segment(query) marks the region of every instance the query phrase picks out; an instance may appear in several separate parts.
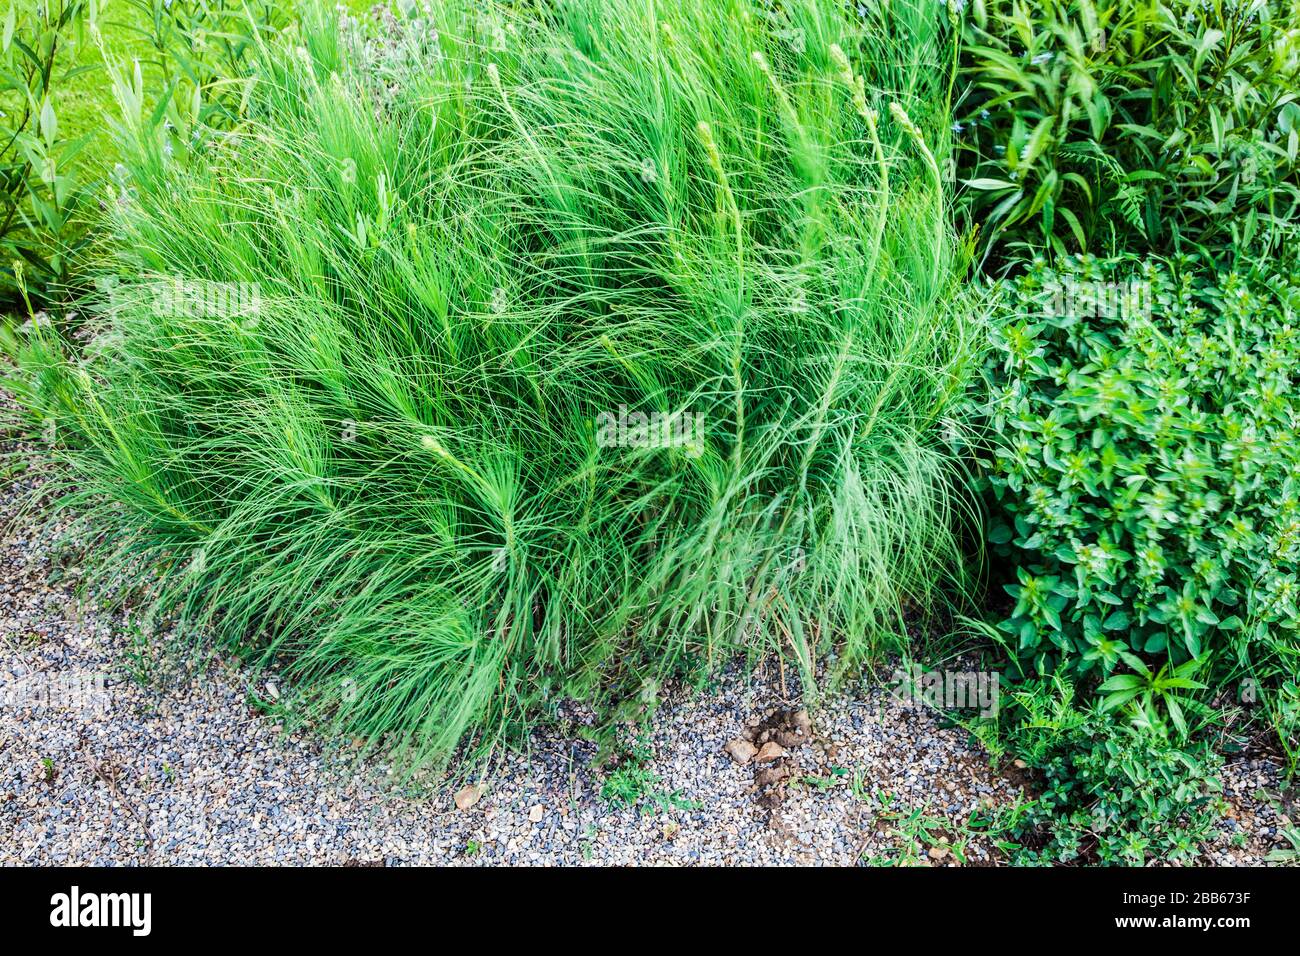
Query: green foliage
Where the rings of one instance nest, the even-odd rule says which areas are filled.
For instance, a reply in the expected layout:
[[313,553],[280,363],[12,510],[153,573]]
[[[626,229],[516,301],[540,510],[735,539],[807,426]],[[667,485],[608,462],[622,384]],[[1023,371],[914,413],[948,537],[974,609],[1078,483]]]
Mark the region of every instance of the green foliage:
[[1300,675],[1296,675],[1294,667],[1294,653],[1291,657],[1292,668],[1289,676],[1284,674],[1275,693],[1269,694],[1264,702],[1267,709],[1267,718],[1276,731],[1279,743],[1286,756],[1286,774],[1289,780],[1300,767]]
[[1109,865],[1142,865],[1156,861],[1194,862],[1223,809],[1219,771],[1223,762],[1209,747],[1172,741],[1157,725],[1117,721],[1099,705],[1080,706],[1073,682],[1057,674],[1020,681],[1009,689],[997,722],[982,722],[969,728],[983,741],[998,762],[1015,757],[1034,774],[1027,791],[1033,795],[1001,823],[1001,846],[1018,865],[1049,865],[1065,863],[1099,863]]
[[125,21],[127,31],[135,35],[152,52],[145,64],[161,84],[160,101],[188,95],[200,101],[198,112],[209,126],[238,121],[248,84],[239,81],[249,74],[259,42],[270,40],[292,22],[297,0],[124,0],[134,15]]
[[[995,270],[1026,273],[995,287],[984,381],[977,395],[989,422],[990,546],[1014,604],[993,634],[1006,652],[1014,688],[1003,722],[978,729],[996,755],[1012,750],[1047,777],[1031,823],[1049,834],[1046,847],[1023,850],[1025,861],[1188,859],[1213,820],[1212,761],[1194,742],[1197,728],[1216,718],[1209,706],[1260,703],[1288,754],[1296,754],[1296,563],[1300,555],[1299,456],[1291,369],[1300,355],[1294,320],[1300,294],[1288,253],[1298,239],[1300,123],[1300,18],[1290,1],[1148,3],[1143,0],[974,0],[963,22],[959,99],[955,127],[964,212],[983,231],[978,244]],[[1073,702],[1076,682],[1088,704]]]
[[1300,102],[1300,18],[1293,0],[1223,0],[1165,3],[1142,0],[973,0],[963,25],[962,96],[956,108],[961,147],[957,160],[970,216],[983,230],[984,248],[997,256],[1072,252],[1173,254],[1196,251],[1226,267],[1240,255],[1268,255],[1296,239],[1300,194]]
[[0,134],[5,145],[0,155],[0,254],[3,258],[0,297],[24,296],[35,308],[64,302],[81,291],[78,284],[94,257],[98,208],[92,198],[103,193],[103,177],[114,165],[103,135],[106,120],[101,111],[112,106],[102,64],[126,51],[143,55],[134,62],[157,84],[147,104],[177,137],[177,114],[193,114],[210,126],[234,124],[248,86],[238,80],[248,72],[256,39],[270,36],[287,25],[294,4],[269,0],[127,0],[111,4],[89,0],[13,0],[0,29]]
[[618,764],[607,776],[601,787],[601,798],[613,808],[636,808],[643,815],[651,815],[657,812],[669,812],[676,809],[693,809],[698,805],[683,797],[680,791],[669,791],[661,787],[661,778],[650,769],[652,754],[648,741],[642,735],[633,742]]
[[85,137],[70,137],[60,127],[56,100],[61,90],[88,68],[75,64],[75,45],[85,43],[95,22],[96,4],[88,0],[12,0],[0,26],[0,258],[0,294],[9,299],[20,293],[40,304],[67,281],[72,261],[86,240],[78,218],[87,193],[74,168]]
[[602,799],[614,807],[634,807],[651,794],[659,778],[639,762],[617,768],[609,774],[602,785],[601,792]]
[[892,793],[877,791],[872,798],[878,806],[875,825],[894,844],[884,852],[863,858],[864,865],[876,867],[906,867],[931,865],[930,849],[940,848],[962,866],[969,864],[968,847],[975,839],[988,843],[1002,853],[1014,852],[1019,846],[1012,837],[1025,827],[1031,806],[1020,802],[994,806],[982,806],[971,811],[964,821],[954,821],[951,817],[930,813],[928,803],[904,806]]
[[1300,359],[1300,331],[1294,323],[1300,288],[1293,273],[1225,274],[1210,282],[1182,265],[1080,257],[1055,272],[1037,263],[1019,280],[1001,285],[986,367],[993,454],[988,480],[996,507],[988,537],[1017,570],[1007,589],[1016,603],[1003,627],[1012,654],[1029,673],[1049,673],[1062,665],[1071,675],[1098,680],[1106,709],[1121,707],[1148,724],[1169,718],[1181,735],[1188,731],[1187,709],[1198,710],[1195,691],[1247,674],[1269,686],[1294,677],[1297,661],[1297,560],[1300,555],[1300,450],[1295,375]]
[[[1017,863],[1068,863],[1081,857],[1106,865],[1143,865],[1154,862],[1194,862],[1221,812],[1219,770],[1222,761],[1212,751],[1184,749],[1136,727],[1116,723],[1101,714],[1086,713],[1064,732],[1039,766],[1043,776],[1042,789],[1021,822],[1019,834],[1025,842],[1016,854]],[[1031,827],[1047,838],[1042,846],[1030,839]]]
[[[161,567],[159,603],[259,661],[275,659],[296,715],[423,760],[443,761],[465,740],[487,750],[565,694],[607,705],[643,694],[672,672],[703,673],[738,654],[786,653],[811,688],[817,663],[836,651],[838,674],[878,658],[906,641],[902,607],[928,607],[942,584],[958,578],[960,492],[950,455],[972,352],[937,155],[905,111],[911,93],[931,86],[940,19],[930,0],[895,2],[912,13],[908,45],[860,31],[851,10],[811,0],[772,10],[747,0],[583,0],[546,8],[443,0],[374,55],[322,16],[267,46],[246,74],[247,111],[233,129],[178,106],[171,130],[146,100],[140,71],[117,75],[124,174],[111,213],[116,262],[94,301],[96,341],[74,362],[54,330],[36,329],[21,354],[27,406],[56,424],[73,466],[64,505],[81,507],[118,550],[107,559],[114,570]],[[662,441],[633,416],[658,412],[693,426]]]

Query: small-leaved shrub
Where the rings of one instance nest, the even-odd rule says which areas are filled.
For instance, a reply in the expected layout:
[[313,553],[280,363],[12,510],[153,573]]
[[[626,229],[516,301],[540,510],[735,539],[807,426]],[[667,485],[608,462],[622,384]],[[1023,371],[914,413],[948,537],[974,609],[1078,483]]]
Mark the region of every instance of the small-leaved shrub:
[[1169,718],[1182,734],[1201,686],[1222,687],[1229,677],[1246,676],[1270,686],[1295,675],[1300,519],[1300,405],[1295,380],[1300,361],[1300,286],[1290,272],[1204,276],[1195,264],[1076,258],[1055,272],[1036,262],[1019,280],[1001,284],[986,365],[992,445],[989,480],[994,508],[989,534],[993,549],[1016,570],[1007,589],[1016,603],[1001,628],[1025,672],[1057,671],[1100,683],[1104,708],[1127,708],[1151,722]]

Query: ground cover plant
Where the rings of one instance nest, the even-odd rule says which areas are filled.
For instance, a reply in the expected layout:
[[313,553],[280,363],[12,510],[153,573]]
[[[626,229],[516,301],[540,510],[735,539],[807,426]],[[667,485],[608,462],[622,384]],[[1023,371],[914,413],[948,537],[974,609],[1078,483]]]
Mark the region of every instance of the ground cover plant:
[[1008,742],[1037,776],[1033,796],[1005,826],[1005,845],[1010,859],[1018,865],[1094,864],[1139,866],[1154,862],[1194,863],[1223,810],[1220,753],[1203,742],[1193,746],[1151,723],[1116,720],[1114,714],[1076,699],[1076,687],[1067,678],[1055,677],[1026,679],[1013,685],[1006,710],[1011,719],[990,742],[995,753]]
[[902,646],[905,608],[927,608],[943,586],[960,586],[961,488],[951,458],[973,349],[944,195],[942,15],[935,3],[905,0],[864,30],[855,10],[808,1],[772,8],[739,0],[488,5],[443,0],[410,19],[396,58],[380,58],[317,10],[297,33],[258,45],[238,123],[210,123],[201,109],[147,110],[143,74],[126,63],[116,69],[122,174],[109,225],[116,260],[101,278],[92,345],[77,357],[55,329],[37,327],[21,345],[21,398],[55,428],[71,470],[64,505],[84,509],[117,570],[139,567],[158,595],[157,615],[175,613],[286,676],[285,710],[433,762],[470,740],[481,754],[566,695],[607,703],[647,700],[667,675],[703,673],[739,654],[783,653],[809,680],[822,663],[843,674]]

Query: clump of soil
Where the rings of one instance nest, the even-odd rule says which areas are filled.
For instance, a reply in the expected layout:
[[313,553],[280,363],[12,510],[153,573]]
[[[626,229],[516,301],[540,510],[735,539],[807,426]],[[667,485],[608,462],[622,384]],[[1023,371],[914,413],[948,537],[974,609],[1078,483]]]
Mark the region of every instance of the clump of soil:
[[795,751],[813,743],[814,735],[811,720],[806,710],[801,709],[777,709],[759,722],[746,727],[740,736],[729,742],[724,749],[736,763],[753,766],[755,790],[759,806],[775,810],[784,800],[790,779],[796,777],[800,769]]

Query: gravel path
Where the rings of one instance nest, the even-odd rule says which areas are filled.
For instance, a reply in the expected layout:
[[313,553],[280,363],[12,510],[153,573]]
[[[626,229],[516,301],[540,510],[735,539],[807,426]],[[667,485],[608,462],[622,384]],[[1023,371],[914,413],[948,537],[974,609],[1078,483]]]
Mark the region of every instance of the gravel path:
[[[34,487],[30,477],[0,494],[0,864],[37,864],[804,864],[900,863],[988,865],[1001,858],[996,846],[969,826],[971,817],[1011,809],[1023,792],[957,729],[941,728],[931,713],[903,707],[877,686],[833,699],[814,712],[811,734],[799,737],[799,703],[777,670],[726,674],[712,693],[669,692],[642,747],[644,760],[614,777],[591,766],[595,746],[560,730],[537,731],[525,752],[507,755],[472,806],[458,810],[446,781],[425,781],[417,792],[402,792],[375,761],[342,760],[311,737],[289,735],[249,706],[247,675],[211,652],[184,665],[154,656],[122,618],[101,611],[83,595],[78,569],[61,567],[16,503]],[[1233,808],[1205,862],[1252,864],[1278,844],[1279,810],[1256,792],[1278,793],[1278,769],[1264,760],[1231,763],[1224,784]],[[774,714],[769,731],[791,746],[776,763],[736,765],[723,747]],[[94,688],[102,675],[100,708],[68,710],[61,700],[14,700],[33,686]],[[620,783],[633,805],[616,800]]]

